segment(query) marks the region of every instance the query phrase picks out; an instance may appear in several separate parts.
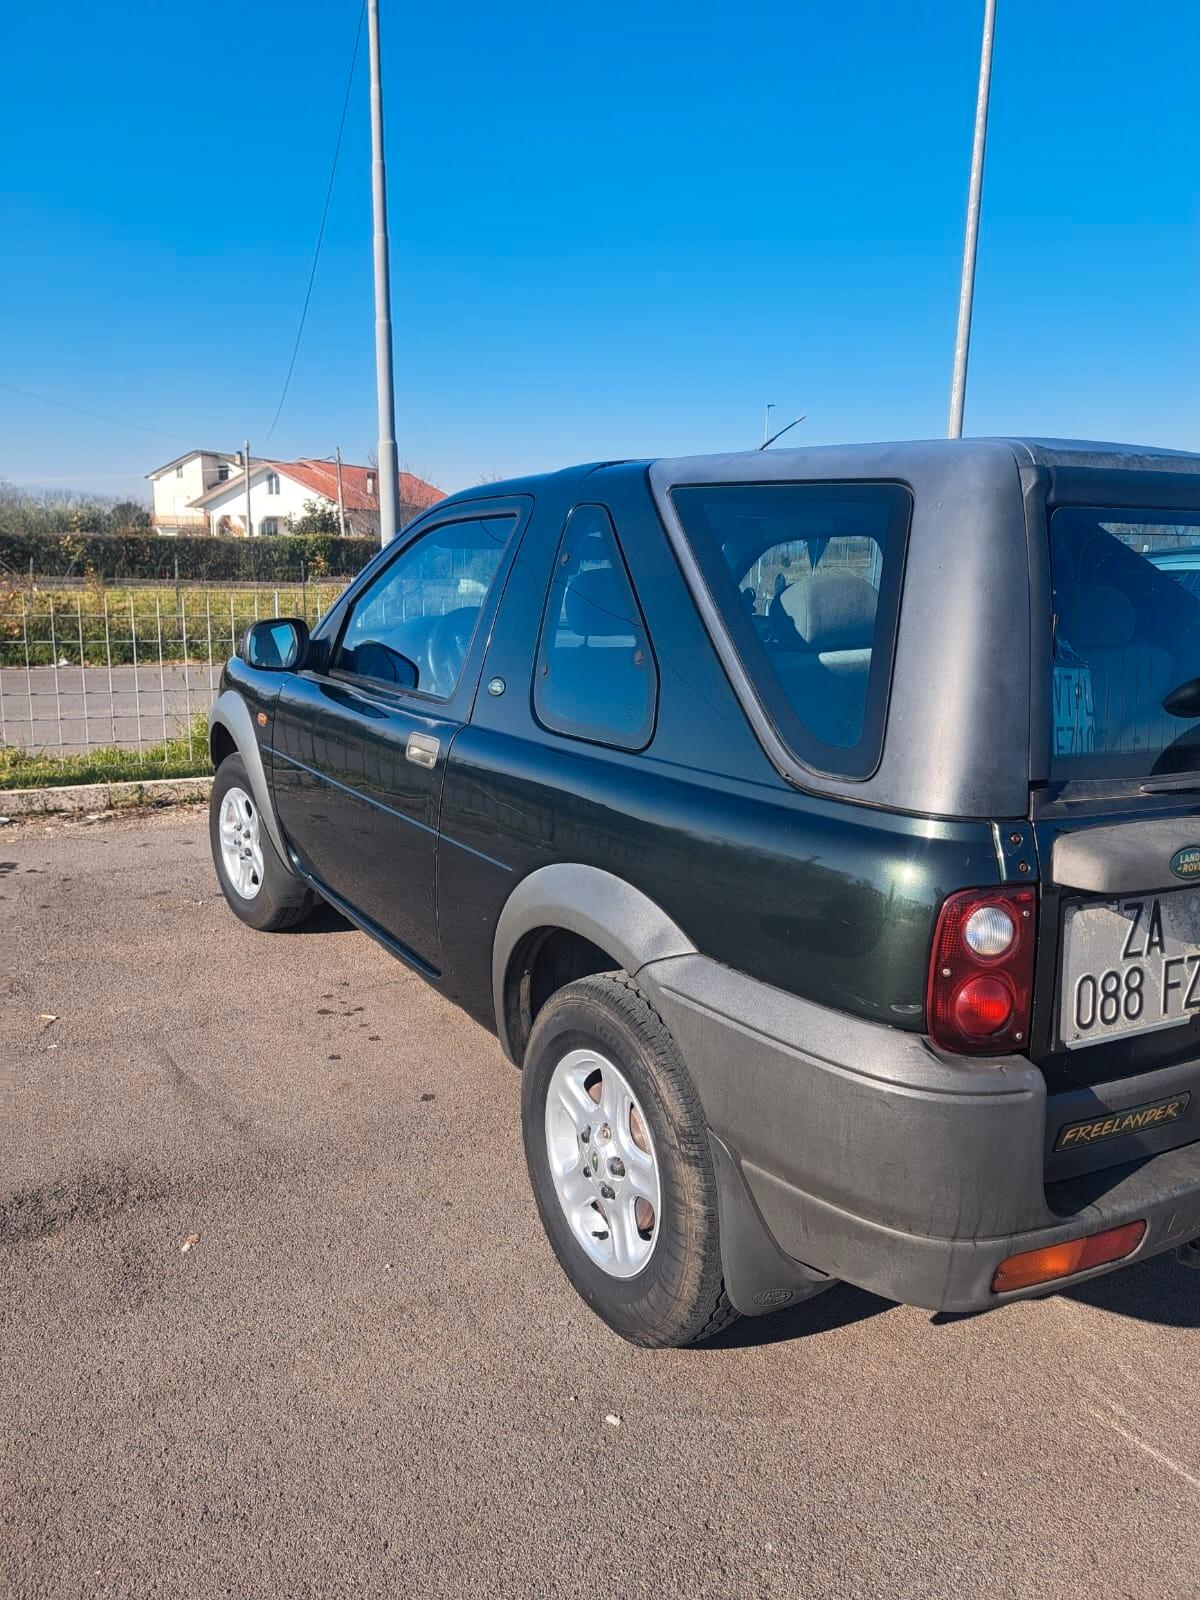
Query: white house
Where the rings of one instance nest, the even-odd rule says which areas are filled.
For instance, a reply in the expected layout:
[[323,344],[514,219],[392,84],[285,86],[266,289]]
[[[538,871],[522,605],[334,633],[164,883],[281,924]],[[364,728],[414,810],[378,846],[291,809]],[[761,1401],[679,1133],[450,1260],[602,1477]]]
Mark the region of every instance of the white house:
[[[196,451],[148,474],[154,488],[154,524],[161,533],[202,532],[240,536],[268,536],[287,532],[289,519],[300,519],[309,504],[337,512],[339,504],[338,468],[333,462],[306,458],[290,462],[251,458],[248,476],[240,454],[230,455]],[[344,511],[347,533],[376,536],[379,530],[378,474],[373,467],[342,463],[340,501]],[[442,491],[411,474],[400,473],[401,526],[443,497]]]
[[194,450],[149,473],[153,496],[152,524],[162,533],[208,532],[208,520],[205,512],[192,509],[194,500],[209,490],[230,479],[235,472],[241,470],[241,454]]

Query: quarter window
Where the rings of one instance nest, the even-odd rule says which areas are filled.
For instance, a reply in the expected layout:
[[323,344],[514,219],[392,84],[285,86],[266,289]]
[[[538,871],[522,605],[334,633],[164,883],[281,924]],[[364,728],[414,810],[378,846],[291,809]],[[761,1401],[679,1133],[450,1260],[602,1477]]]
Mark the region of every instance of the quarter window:
[[760,704],[785,746],[804,764],[832,776],[869,778],[880,759],[911,499],[905,487],[887,484],[781,484],[678,486],[670,496],[710,594]]
[[457,688],[483,606],[501,568],[516,522],[514,515],[453,521],[426,531],[392,560],[351,606],[335,658],[334,670],[396,688],[411,689],[443,699],[451,698]]
[[577,506],[568,519],[558,550],[539,643],[533,703],[538,720],[550,730],[633,751],[645,747],[653,731],[657,694],[657,672],[645,627],[608,513],[598,505]]

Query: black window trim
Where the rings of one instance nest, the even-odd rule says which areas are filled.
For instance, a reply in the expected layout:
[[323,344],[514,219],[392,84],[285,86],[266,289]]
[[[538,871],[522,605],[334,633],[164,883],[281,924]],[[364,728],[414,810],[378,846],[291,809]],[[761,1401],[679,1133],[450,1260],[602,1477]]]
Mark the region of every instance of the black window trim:
[[[330,639],[329,664],[323,676],[383,697],[389,701],[416,702],[444,708],[456,704],[470,678],[471,660],[475,655],[485,612],[490,626],[528,520],[532,502],[522,497],[502,502],[463,502],[454,504],[453,513],[412,524],[362,570],[320,626],[322,636]],[[411,549],[429,535],[457,523],[511,519],[514,524],[499,567],[483,602],[465,655],[462,672],[450,696],[442,696],[417,688],[406,688],[387,681],[356,674],[336,665],[347,625],[358,602]]]
[[[660,675],[657,657],[649,629],[611,508],[598,500],[584,500],[572,505],[566,513],[561,532],[556,542],[534,650],[530,692],[530,709],[536,726],[549,735],[628,755],[642,754],[652,745],[657,730],[660,698]],[[538,704],[538,688],[544,641],[563,543],[576,512],[594,509],[604,514],[612,535],[614,547],[638,615],[647,652],[651,691],[646,737],[642,743],[630,744],[611,738],[600,738],[547,720]]]
[[[816,794],[828,793],[827,783],[854,785],[869,783],[880,772],[886,746],[906,571],[916,497],[911,484],[894,476],[850,478],[768,478],[685,480],[667,485],[665,493],[654,496],[672,551],[735,694],[769,760],[783,778],[797,788]],[[891,628],[888,668],[880,700],[878,747],[869,770],[853,773],[819,766],[794,752],[778,730],[729,633],[674,505],[674,489],[781,487],[802,488],[838,488],[889,487],[902,490],[908,499],[896,581],[896,606]]]

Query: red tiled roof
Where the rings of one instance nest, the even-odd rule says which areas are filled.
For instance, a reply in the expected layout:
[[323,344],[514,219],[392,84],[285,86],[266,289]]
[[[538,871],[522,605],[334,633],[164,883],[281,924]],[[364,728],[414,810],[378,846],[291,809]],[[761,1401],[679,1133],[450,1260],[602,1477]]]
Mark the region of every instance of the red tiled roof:
[[[256,466],[265,465],[321,495],[333,503],[337,504],[337,470],[334,462],[309,459],[256,463]],[[378,474],[375,468],[342,463],[343,498],[346,510],[379,511]],[[408,472],[400,472],[400,503],[425,509],[444,498],[443,491]]]

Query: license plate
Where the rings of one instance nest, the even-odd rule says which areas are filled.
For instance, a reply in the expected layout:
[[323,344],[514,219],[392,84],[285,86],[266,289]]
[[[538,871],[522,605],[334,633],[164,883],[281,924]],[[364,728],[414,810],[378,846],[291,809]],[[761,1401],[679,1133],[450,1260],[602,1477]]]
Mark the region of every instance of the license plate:
[[1187,1022],[1200,1013],[1200,890],[1181,890],[1154,896],[1133,896],[1099,905],[1069,906],[1065,913],[1063,980],[1060,1015],[1060,1038],[1069,1050],[1119,1036],[1138,1034]]

